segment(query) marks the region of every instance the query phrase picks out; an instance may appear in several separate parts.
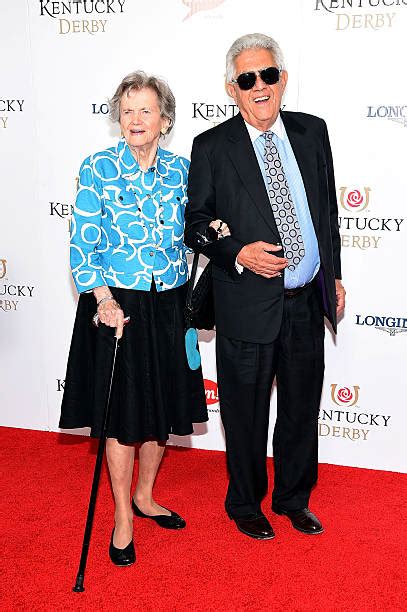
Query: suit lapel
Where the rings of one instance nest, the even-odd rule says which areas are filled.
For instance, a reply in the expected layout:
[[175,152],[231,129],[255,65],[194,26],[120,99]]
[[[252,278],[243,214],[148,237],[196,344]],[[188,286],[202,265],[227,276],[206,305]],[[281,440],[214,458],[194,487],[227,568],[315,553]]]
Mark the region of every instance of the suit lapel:
[[249,194],[253,203],[278,238],[278,233],[271,207],[269,198],[259,166],[256,155],[243,119],[240,113],[231,121],[228,137],[231,145],[228,150],[230,158],[242,182]]
[[313,142],[310,138],[305,127],[290,115],[281,111],[281,116],[301,174],[313,223],[315,231],[317,231],[319,222],[318,189],[318,171],[317,158]]

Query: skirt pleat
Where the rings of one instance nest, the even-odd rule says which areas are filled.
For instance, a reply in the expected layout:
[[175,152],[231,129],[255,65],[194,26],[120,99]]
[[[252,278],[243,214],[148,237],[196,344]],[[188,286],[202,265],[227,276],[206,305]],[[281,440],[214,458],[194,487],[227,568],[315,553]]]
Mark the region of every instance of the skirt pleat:
[[[130,320],[119,343],[111,397],[111,415],[107,435],[127,444],[149,440],[165,441],[171,433],[177,435],[190,435],[193,431],[192,423],[206,422],[208,418],[201,367],[196,371],[189,370],[184,345],[184,309],[187,285],[158,293],[153,286],[150,292],[110,287],[112,293]],[[93,294],[80,294],[69,355],[59,427],[68,429],[90,427],[92,437],[99,437],[103,426],[102,420],[108,390],[114,346],[114,329],[104,325],[94,328],[92,321],[96,306]]]

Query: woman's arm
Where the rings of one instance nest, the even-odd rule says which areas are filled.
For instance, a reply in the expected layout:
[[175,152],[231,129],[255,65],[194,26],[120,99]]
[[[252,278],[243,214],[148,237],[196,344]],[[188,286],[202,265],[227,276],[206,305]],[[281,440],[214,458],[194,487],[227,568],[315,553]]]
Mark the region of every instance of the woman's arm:
[[92,290],[96,300],[96,307],[100,322],[108,326],[116,328],[116,335],[119,339],[122,335],[124,322],[124,314],[119,305],[113,297],[110,289],[106,284],[102,271],[99,255],[96,249],[100,242],[102,229],[101,187],[95,178],[89,158],[87,158],[80,167],[78,189],[71,226],[71,239],[70,260],[73,277],[79,293]]
[[102,230],[101,223],[102,214],[101,201],[101,188],[95,179],[89,157],[81,165],[79,176],[78,189],[71,224],[70,257],[71,270],[75,284],[79,293],[106,285],[102,272],[99,255],[96,249],[100,242]]

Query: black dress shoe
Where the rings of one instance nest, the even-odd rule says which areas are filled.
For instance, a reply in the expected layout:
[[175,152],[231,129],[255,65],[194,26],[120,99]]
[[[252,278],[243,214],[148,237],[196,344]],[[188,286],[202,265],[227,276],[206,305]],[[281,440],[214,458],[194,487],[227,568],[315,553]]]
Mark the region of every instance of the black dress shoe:
[[181,529],[186,526],[186,522],[181,516],[174,512],[169,509],[170,515],[147,515],[142,512],[136,505],[133,498],[131,502],[133,513],[140,518],[147,518],[152,520],[157,523],[160,527],[168,529]]
[[268,540],[274,538],[275,536],[274,532],[268,520],[263,513],[253,513],[238,517],[229,516],[234,520],[239,531],[255,539],[262,540]]
[[287,516],[291,521],[293,527],[303,533],[312,535],[317,534],[321,534],[324,530],[321,523],[315,515],[307,508],[293,511],[289,510],[283,510],[273,507],[272,510],[277,514]]
[[115,565],[120,566],[128,566],[134,564],[136,560],[136,557],[133,540],[123,549],[116,548],[113,544],[114,529],[113,528],[109,549],[109,555],[111,560]]

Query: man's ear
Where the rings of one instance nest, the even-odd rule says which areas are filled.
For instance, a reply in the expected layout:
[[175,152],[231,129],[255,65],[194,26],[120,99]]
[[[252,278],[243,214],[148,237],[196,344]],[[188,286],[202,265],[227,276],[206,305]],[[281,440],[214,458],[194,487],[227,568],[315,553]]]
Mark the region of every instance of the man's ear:
[[282,93],[283,95],[287,84],[288,78],[288,74],[286,70],[284,70],[281,72],[280,79],[282,89]]
[[225,88],[228,95],[233,98],[236,103],[236,98],[234,85],[231,83],[225,82]]

